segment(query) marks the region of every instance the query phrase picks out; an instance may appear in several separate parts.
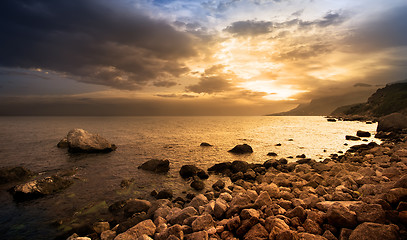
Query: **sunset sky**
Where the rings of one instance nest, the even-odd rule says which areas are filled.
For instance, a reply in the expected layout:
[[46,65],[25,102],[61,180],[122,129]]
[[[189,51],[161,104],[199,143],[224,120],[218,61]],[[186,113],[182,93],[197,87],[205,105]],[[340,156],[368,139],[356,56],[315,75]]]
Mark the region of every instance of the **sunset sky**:
[[261,115],[288,110],[313,99],[329,96],[347,96],[356,102],[365,101],[372,92],[388,83],[407,79],[407,2],[403,0],[270,0],[139,0],[0,0],[0,114],[167,115]]

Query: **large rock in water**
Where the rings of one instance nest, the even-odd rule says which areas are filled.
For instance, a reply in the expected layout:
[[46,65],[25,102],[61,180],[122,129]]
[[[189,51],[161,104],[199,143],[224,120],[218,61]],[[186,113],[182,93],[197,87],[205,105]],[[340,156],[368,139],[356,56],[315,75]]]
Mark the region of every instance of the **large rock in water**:
[[23,201],[37,198],[52,194],[56,192],[60,191],[69,187],[73,182],[71,179],[55,175],[53,176],[44,178],[39,180],[35,180],[22,184],[17,185],[9,190],[9,191],[13,196],[16,201]]
[[165,173],[169,171],[169,160],[165,160],[153,159],[144,163],[137,168],[158,173]]
[[107,141],[106,139],[97,134],[92,134],[82,129],[74,129],[69,131],[67,136],[68,148],[69,152],[95,153],[102,152],[110,152],[116,149],[116,146]]
[[386,132],[395,131],[399,131],[405,128],[407,128],[407,118],[405,115],[398,113],[394,113],[387,115],[379,119],[377,128],[377,132],[382,131]]
[[34,175],[34,173],[27,169],[23,167],[8,167],[6,168],[1,168],[0,171],[0,184],[16,181],[19,181],[24,180]]
[[242,144],[240,145],[236,145],[233,149],[229,150],[229,152],[237,154],[240,154],[253,153],[253,150],[251,146],[247,144]]

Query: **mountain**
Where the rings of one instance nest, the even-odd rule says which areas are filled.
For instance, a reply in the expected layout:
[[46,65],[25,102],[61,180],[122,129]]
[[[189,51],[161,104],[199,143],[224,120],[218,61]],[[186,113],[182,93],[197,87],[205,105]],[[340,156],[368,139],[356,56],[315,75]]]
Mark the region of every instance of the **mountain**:
[[407,115],[407,80],[400,82],[386,85],[385,87],[379,89],[373,94],[369,97],[366,103],[363,103],[339,107],[330,114],[336,116],[349,116],[354,115],[374,117],[379,117],[387,115],[391,113],[398,112]]
[[328,115],[337,108],[344,105],[359,103],[364,101],[372,94],[372,90],[366,90],[362,91],[352,92],[342,95],[325,97],[322,98],[314,99],[309,103],[299,105],[295,108],[289,111],[285,112],[276,113],[267,115],[268,116],[324,116]]

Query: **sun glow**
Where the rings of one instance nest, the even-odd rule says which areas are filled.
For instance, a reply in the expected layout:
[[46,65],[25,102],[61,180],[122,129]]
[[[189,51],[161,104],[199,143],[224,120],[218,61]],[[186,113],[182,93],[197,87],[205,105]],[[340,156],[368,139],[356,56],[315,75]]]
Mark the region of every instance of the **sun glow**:
[[297,94],[307,92],[306,90],[300,90],[296,89],[291,85],[278,85],[273,82],[274,81],[263,80],[259,80],[257,81],[243,82],[240,86],[251,91],[264,92],[268,94],[262,98],[264,98],[270,100],[294,100],[296,99],[292,97],[296,95]]

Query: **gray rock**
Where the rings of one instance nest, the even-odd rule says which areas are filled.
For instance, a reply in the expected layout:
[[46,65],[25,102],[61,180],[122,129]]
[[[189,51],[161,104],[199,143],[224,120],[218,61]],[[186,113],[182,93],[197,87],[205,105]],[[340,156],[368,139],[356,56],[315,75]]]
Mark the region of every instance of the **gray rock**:
[[386,225],[382,224],[365,222],[357,226],[355,230],[350,234],[349,240],[384,240],[382,239],[391,240],[395,240],[399,239],[398,229],[399,228],[394,225]]
[[156,159],[152,159],[144,163],[137,168],[157,173],[167,173],[169,170],[170,169],[169,164],[169,160],[162,160]]
[[90,153],[110,152],[116,149],[115,145],[110,143],[109,141],[97,134],[92,134],[82,129],[74,129],[69,131],[67,136],[68,148],[69,152]]

